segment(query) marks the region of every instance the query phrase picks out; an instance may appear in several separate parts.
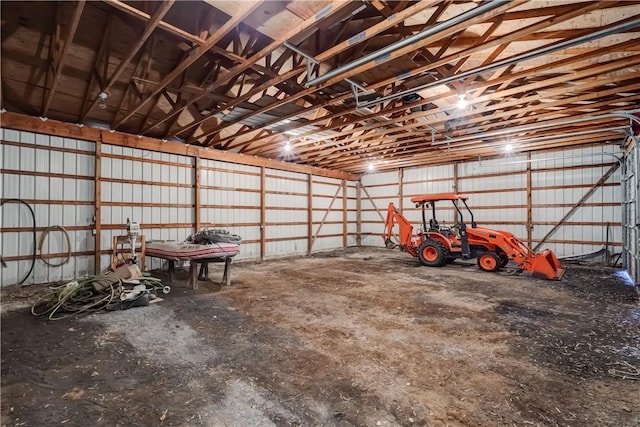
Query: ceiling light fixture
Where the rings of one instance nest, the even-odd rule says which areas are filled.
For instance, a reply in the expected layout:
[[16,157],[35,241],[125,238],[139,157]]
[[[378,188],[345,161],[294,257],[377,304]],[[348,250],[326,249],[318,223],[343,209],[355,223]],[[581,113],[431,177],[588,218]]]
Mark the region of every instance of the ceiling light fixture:
[[504,148],[505,152],[509,153],[512,152],[513,148],[513,145],[511,144],[506,144]]
[[110,94],[109,93],[105,91],[101,91],[98,95],[98,104],[99,108],[104,109],[108,108],[107,107],[106,101],[108,98]]
[[464,94],[460,94],[462,95],[459,95],[459,100],[457,106],[458,104],[458,109],[462,110],[466,109],[467,105],[467,102]]
[[375,166],[373,162],[369,162],[368,167],[368,171],[371,172],[375,171]]
[[290,142],[288,141],[287,141],[284,148],[287,153],[291,152],[292,147],[291,146]]

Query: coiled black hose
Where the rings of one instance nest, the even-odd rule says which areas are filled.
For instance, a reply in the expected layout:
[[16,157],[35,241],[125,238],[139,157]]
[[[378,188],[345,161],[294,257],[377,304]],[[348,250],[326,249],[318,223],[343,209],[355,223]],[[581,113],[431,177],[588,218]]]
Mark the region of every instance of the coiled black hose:
[[31,214],[32,218],[32,229],[33,251],[30,268],[29,270],[22,280],[17,283],[22,285],[29,277],[33,271],[35,265],[36,257],[36,245],[37,247],[36,238],[36,227],[35,214],[33,208],[25,201],[21,199],[5,199],[0,202],[0,207],[7,203],[24,204],[29,210]]

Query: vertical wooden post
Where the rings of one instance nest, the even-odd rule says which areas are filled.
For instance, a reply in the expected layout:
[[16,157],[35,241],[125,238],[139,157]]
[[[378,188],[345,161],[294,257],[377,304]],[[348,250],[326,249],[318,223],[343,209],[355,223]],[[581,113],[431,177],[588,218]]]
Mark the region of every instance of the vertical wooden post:
[[95,174],[94,185],[95,211],[95,221],[94,225],[95,229],[94,238],[95,238],[94,253],[94,274],[99,274],[101,270],[101,200],[101,170],[102,132],[95,142],[95,155],[94,176]]
[[362,226],[361,215],[361,182],[359,179],[356,184],[356,240],[356,244],[358,247],[362,246],[362,232],[361,234],[362,229],[361,224]]
[[404,196],[403,187],[404,169],[400,168],[398,171],[399,190],[398,191],[399,202],[398,204],[400,212],[403,212],[403,202]]
[[[458,168],[459,164],[460,163],[456,162],[453,165],[453,190],[454,194],[458,194],[459,181]],[[454,224],[458,224],[459,222],[459,215],[457,210],[454,210]]]
[[260,257],[262,261],[265,257],[266,249],[266,231],[265,227],[266,217],[266,212],[265,203],[266,205],[265,184],[266,179],[265,176],[265,167],[261,165],[260,172]]
[[313,241],[313,187],[313,175],[308,174],[308,183],[307,194],[308,198],[307,203],[307,216],[308,220],[307,229],[307,255],[310,255],[312,247]]
[[347,220],[348,216],[347,211],[347,184],[344,178],[342,181],[342,193],[343,215],[343,248],[347,248],[347,235],[348,229]]
[[198,232],[201,228],[201,221],[200,202],[201,198],[200,194],[201,184],[201,172],[200,174],[201,166],[201,159],[199,155],[194,158],[195,163],[194,166],[194,184],[195,182],[194,190],[195,192],[194,197],[195,213],[194,211],[195,228],[195,232]]
[[527,201],[527,217],[526,221],[527,235],[527,245],[532,248],[532,232],[533,228],[532,219],[532,177],[531,158],[531,154],[529,151],[527,154],[526,185]]

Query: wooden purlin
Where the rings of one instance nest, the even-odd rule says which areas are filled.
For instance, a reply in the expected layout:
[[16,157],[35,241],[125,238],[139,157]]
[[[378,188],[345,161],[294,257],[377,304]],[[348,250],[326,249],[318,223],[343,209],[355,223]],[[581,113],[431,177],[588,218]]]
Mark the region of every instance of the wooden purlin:
[[493,17],[496,17],[508,10],[524,4],[527,0],[513,0],[507,4],[485,13],[479,16],[453,26],[432,36],[426,38],[410,46],[398,50],[392,53],[387,57],[376,59],[347,72],[343,73],[328,80],[327,84],[335,84],[355,75],[362,73],[382,64],[400,57],[424,46],[433,41],[449,37],[473,25],[481,23]]
[[[378,161],[376,168],[381,171],[388,171],[403,167],[407,168],[427,165],[438,165],[449,164],[456,161],[468,161],[479,156],[483,158],[497,158],[504,157],[504,154],[499,154],[495,150],[485,151],[479,150],[470,154],[458,155],[447,154],[446,151],[438,153],[417,153],[410,156]],[[603,139],[599,137],[584,137],[586,138],[576,139],[570,141],[562,140],[550,141],[538,144],[532,144],[523,148],[518,148],[517,153],[522,153],[548,149],[574,147],[576,148],[596,144],[603,144]],[[364,173],[367,167],[360,158],[353,161],[344,163],[339,166],[344,170],[347,170],[353,173]]]
[[53,99],[53,95],[56,90],[61,77],[63,68],[64,68],[66,59],[74,37],[78,27],[85,4],[85,0],[80,0],[77,4],[72,21],[70,25],[69,32],[65,41],[62,50],[56,59],[53,78],[45,99],[42,110],[42,116],[46,117],[50,106]]
[[155,87],[142,102],[129,111],[127,115],[115,124],[115,128],[119,127],[130,118],[152,99],[157,95],[184,71],[194,63],[233,29],[237,25],[240,23],[260,5],[263,1],[256,1],[254,2],[238,3],[238,5],[243,5],[237,13],[237,14],[227,21],[208,38],[205,43],[192,50],[186,58],[166,76]]
[[[405,155],[416,154],[425,151],[435,151],[447,149],[447,145],[440,142],[437,146],[425,145],[424,144],[420,145],[417,143],[428,141],[430,136],[426,135],[422,138],[415,138],[405,141],[408,143],[413,143],[411,147],[406,147],[404,153]],[[343,159],[339,152],[332,155],[322,154],[322,160],[314,163],[320,166],[326,164],[339,165]],[[378,147],[367,151],[368,155],[384,155],[386,152],[384,147]],[[568,120],[570,116],[566,116],[559,119],[554,119],[559,123]],[[536,120],[540,121],[546,117],[543,116],[535,116]],[[482,144],[481,140],[477,139],[477,144]],[[354,149],[354,151],[359,152],[359,150]],[[548,113],[552,115],[556,114]],[[618,123],[622,123],[619,120]]]
[[[368,40],[372,37],[402,22],[413,14],[418,13],[438,2],[436,1],[422,1],[390,17],[384,21],[370,27],[347,40],[319,54],[314,57],[316,61],[322,62],[354,46],[362,43]],[[193,139],[209,138],[223,129],[215,129],[200,135],[195,135]],[[305,71],[306,67],[298,67],[295,75],[298,75]],[[275,85],[279,79],[277,76],[268,87]],[[254,112],[249,115],[242,118],[244,119],[249,117],[260,113]],[[305,91],[305,95],[315,91]],[[288,73],[293,73],[293,69]]]
[[85,126],[80,126],[51,119],[44,121],[36,117],[10,112],[0,113],[0,120],[3,128],[19,130],[94,141],[101,137],[103,143],[122,146],[194,157],[199,156],[204,159],[208,159],[246,165],[261,166],[278,170],[305,173],[310,173],[314,175],[338,179],[357,180],[359,175],[341,171],[325,169],[253,156],[248,156],[232,152],[216,150],[146,137],[140,137],[116,131],[111,131]]
[[[609,72],[635,64],[640,63],[640,58],[634,58],[632,57],[621,61],[603,65],[598,67],[587,67],[581,72],[571,75],[561,76],[554,79],[548,79],[545,84],[551,85],[569,81],[575,82],[582,77],[589,77],[604,71]],[[537,82],[529,85],[524,85],[517,88],[508,89],[500,93],[495,93],[479,98],[473,102],[479,102],[488,101],[492,97],[496,99],[504,98],[519,93],[542,88],[541,83]],[[417,122],[403,126],[407,128],[413,128],[426,125],[435,126],[443,125],[445,120],[441,119],[432,119],[427,121]],[[440,109],[436,109],[414,114],[411,118],[425,117],[437,113]],[[382,136],[394,132],[398,132],[398,128],[391,128],[380,131],[377,136]],[[497,103],[484,112],[500,109],[503,104]],[[357,144],[361,142],[361,137],[348,138],[346,142],[354,141]],[[304,152],[299,146],[309,145],[309,143],[294,144],[297,151]],[[522,104],[522,100],[508,101],[512,105]],[[378,123],[365,126],[368,129],[374,129],[378,127]],[[566,88],[558,88],[558,93],[566,92]],[[391,119],[388,124],[400,122],[400,120]],[[559,104],[565,103],[569,100],[564,99],[556,102]],[[532,100],[538,98],[538,95],[531,95]],[[315,153],[321,156],[325,153],[319,152]],[[505,125],[506,123],[500,121],[499,125]],[[488,120],[483,115],[482,120]],[[490,118],[498,118],[496,115]],[[575,90],[580,88],[576,85]]]
[[[493,111],[495,113],[490,117],[496,119],[501,118],[495,111],[511,106],[519,105],[527,100],[514,99],[494,104],[485,108],[482,113]],[[405,127],[410,128],[420,127],[425,125],[436,126],[441,125],[445,120],[436,118],[420,122],[415,121],[413,124],[405,125]],[[434,109],[412,114],[410,118],[416,119],[418,118],[425,119],[429,116],[438,113],[439,109]],[[585,88],[586,94],[578,97],[579,98],[585,97],[592,98],[599,95],[589,90],[599,85],[597,84],[591,84]],[[502,78],[499,78],[494,81],[484,82],[480,85],[476,85],[475,88],[488,88],[495,84],[506,80]],[[548,107],[565,104],[568,99],[562,99],[557,101],[545,104]],[[485,97],[482,101],[488,101],[492,98],[500,99],[501,93],[495,93],[490,96]],[[378,137],[389,133],[396,132],[396,129],[385,129],[378,133]],[[464,119],[470,124],[488,119],[483,115],[480,120],[472,119]],[[302,153],[306,151],[304,147],[300,148],[300,144],[296,144],[296,151]],[[389,112],[402,111],[406,107],[400,107],[389,110]],[[385,123],[391,124],[400,122],[402,120],[392,119]],[[347,138],[344,142],[359,140],[362,138]],[[537,100],[539,95],[533,95],[527,99]],[[367,129],[377,129],[376,125],[367,125]],[[564,93],[566,89],[560,88],[557,93]],[[557,61],[562,65],[566,65],[568,61]],[[627,46],[631,45],[631,42],[626,42],[621,44]],[[257,151],[260,155],[269,154],[262,151]],[[347,135],[350,133],[346,132],[337,135]],[[323,158],[323,152],[318,153],[318,155]],[[569,76],[566,81],[572,81]],[[599,49],[599,51],[605,51],[605,49]],[[332,129],[330,128],[324,128],[322,130]],[[516,73],[522,75],[527,73]],[[316,150],[314,147],[309,149]],[[350,123],[356,122],[352,120]],[[406,118],[401,119],[406,121]]]
[[[500,81],[514,80],[521,77],[525,77],[530,73],[539,70],[543,70],[548,66],[542,66],[532,70],[526,70],[518,73],[512,76],[505,76],[490,84],[494,84]],[[609,48],[595,49],[599,53],[605,54],[615,49],[622,49],[630,47],[634,45],[636,41],[632,40],[631,41],[623,42]],[[251,141],[252,147],[245,152],[266,154],[260,150],[266,144],[255,144],[266,138],[259,138]],[[566,65],[571,63],[573,59],[577,60],[585,56],[590,58],[590,54],[582,56],[578,55],[573,58],[557,61],[557,66]],[[488,83],[482,82],[467,88],[471,92],[479,87],[491,87]],[[494,99],[495,94],[491,94],[481,99],[474,100],[474,102],[485,102]],[[307,132],[299,137],[308,137],[322,131],[327,130],[327,128],[322,128],[315,132]],[[413,114],[411,118],[426,117],[434,112],[422,112],[424,113]],[[332,103],[339,102],[352,96],[348,94],[332,100]],[[411,105],[419,106],[423,104],[428,104],[428,99]],[[305,125],[313,124],[321,121],[322,118],[305,123]],[[375,89],[381,86],[377,83],[368,86]],[[407,108],[403,106],[390,111],[399,111]],[[381,127],[388,123],[381,123],[376,127]],[[353,112],[355,108],[341,113]],[[358,118],[359,121],[367,119],[367,117]],[[300,144],[295,144],[297,148],[304,143]],[[384,83],[390,83],[389,78]],[[392,123],[400,120],[391,120]],[[526,90],[532,90],[528,86]],[[369,127],[375,127],[373,124]]]
[[[187,104],[188,105],[197,101],[205,96],[210,92],[220,87],[228,82],[235,76],[245,71],[258,61],[266,56],[278,48],[285,42],[294,37],[298,34],[307,30],[315,25],[320,21],[328,17],[349,5],[350,2],[346,0],[334,0],[326,6],[320,14],[320,12],[313,17],[305,21],[298,26],[290,30],[284,35],[271,43],[250,57],[234,67],[199,94],[193,97]],[[179,114],[187,107],[185,106],[178,110],[170,113],[166,115],[154,124],[149,130],[165,121],[175,114]]]
[[[430,40],[444,38],[461,30],[465,27],[462,23],[424,40],[412,46],[398,50],[396,53],[390,55],[389,59],[385,58],[370,62],[356,69],[329,80],[323,83],[305,90],[293,96],[278,101],[274,103],[259,109],[243,117],[246,118],[261,114],[290,103],[340,82],[347,78],[372,68],[393,58],[399,57],[411,51],[424,45]],[[482,18],[516,6],[522,2],[521,0],[517,0],[485,14],[479,17],[467,21],[466,25],[470,25],[473,22],[481,22]],[[228,126],[224,126],[202,135],[198,135],[195,137],[206,137],[219,132]],[[376,89],[377,85],[368,85],[368,89]],[[321,58],[319,54],[317,58]]]
[[[458,160],[472,159],[481,156],[492,156],[501,154],[502,150],[495,146],[488,148],[478,145],[463,151],[449,151],[446,146],[434,151],[421,151],[407,152],[400,155],[378,156],[378,163],[387,165],[385,169],[401,167],[416,166],[415,161],[419,159],[418,165],[425,161],[431,163],[435,161],[441,164]],[[547,140],[539,142],[529,142],[517,145],[517,150],[523,152],[529,151],[555,145],[562,146],[579,145],[589,142],[593,142],[614,141],[621,138],[621,133],[602,132],[604,133],[598,134],[572,137],[571,139],[560,136],[556,139]],[[351,158],[345,156],[339,161],[334,162],[336,166],[344,170],[348,170],[353,171],[356,167],[362,172],[366,166],[360,156],[354,156]]]
[[[106,92],[110,90],[113,85],[117,82],[119,77],[148,39],[159,24],[162,19],[173,5],[176,0],[165,0],[147,23],[143,33],[134,46],[132,46],[128,53],[119,64],[117,68],[109,78],[109,79],[105,86],[100,88],[100,92]],[[97,96],[83,115],[84,118],[99,102],[99,98]]]
[[[586,54],[577,55],[573,57],[554,62],[553,65],[557,67],[565,66],[574,62],[602,54],[606,54],[611,51],[606,48],[592,50]],[[518,78],[527,76],[531,73],[545,70],[548,65],[544,65],[520,72],[513,75],[508,75],[496,80],[494,83],[508,81],[512,81]],[[630,48],[638,44],[633,40],[624,42],[611,46],[611,50],[618,50]],[[369,85],[368,88],[376,89],[384,85],[392,83],[394,79],[387,79],[385,81]],[[351,97],[350,93],[333,99],[330,103],[334,104]],[[481,88],[487,89],[491,87],[483,82],[468,89],[471,91]],[[305,123],[305,125],[320,123],[331,116],[321,118],[317,118],[309,122]],[[261,146],[253,147],[249,152],[265,154],[260,148],[265,144]],[[416,115],[412,115],[412,117],[424,117],[434,112],[429,112]],[[425,100],[413,105],[420,106],[429,102],[429,100]],[[264,138],[253,139],[252,144],[254,144]],[[319,105],[304,110],[320,109]],[[289,118],[296,114],[293,114],[279,118],[282,119]],[[309,136],[313,134],[311,131],[301,136]],[[344,114],[354,110],[340,112]],[[239,145],[230,145],[232,149]],[[397,110],[404,109],[404,105]],[[360,121],[367,118],[363,117]]]

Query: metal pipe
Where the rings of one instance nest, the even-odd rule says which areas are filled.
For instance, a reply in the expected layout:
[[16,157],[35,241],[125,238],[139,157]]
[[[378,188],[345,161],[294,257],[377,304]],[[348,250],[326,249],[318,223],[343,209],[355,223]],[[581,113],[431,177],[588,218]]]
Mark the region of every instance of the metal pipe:
[[395,93],[358,105],[360,107],[369,107],[384,102],[402,97],[426,89],[455,81],[486,72],[531,59],[560,50],[565,49],[609,35],[630,30],[640,25],[640,18],[625,23],[616,25],[612,27],[549,46],[538,49],[481,67],[418,86],[414,88]]
[[608,118],[628,118],[633,121],[640,123],[640,119],[631,113],[640,112],[640,109],[631,110],[611,113],[595,116],[590,116],[559,122],[545,122],[533,125],[523,126],[499,130],[478,135],[477,134],[455,138],[444,141],[437,142],[432,145],[437,145],[448,144],[473,139],[484,138],[496,136],[501,136],[507,134],[529,131],[565,125],[569,125]]
[[318,85],[332,78],[349,71],[383,56],[388,55],[407,46],[414,44],[430,36],[431,36],[476,17],[509,3],[509,0],[494,0],[480,5],[474,8],[448,20],[434,25],[423,31],[406,38],[398,41],[349,63],[330,71],[325,74],[307,82],[304,86],[308,87]]
[[308,53],[300,49],[296,46],[289,42],[284,42],[283,45],[287,48],[291,50],[301,56],[311,61],[316,64],[317,64],[321,63],[315,57]]
[[618,164],[622,162],[622,158],[614,154],[610,153],[593,153],[591,154],[587,154],[576,156],[571,156],[559,158],[544,158],[525,160],[520,160],[507,162],[493,163],[486,165],[481,164],[473,169],[476,169],[492,167],[500,165],[506,165],[526,163],[530,163],[542,161],[554,161],[568,159],[579,159],[588,157],[605,156],[610,156],[614,158]]
[[[282,45],[315,64],[320,64],[320,62],[312,55],[300,49],[296,46],[289,42],[286,42]],[[374,92],[367,89],[367,88],[356,82],[348,78],[343,80],[364,92],[368,92],[372,93]]]
[[[595,129],[576,132],[553,135],[542,136],[515,141],[515,142],[520,143],[540,142],[550,140],[566,137],[574,137],[606,132],[618,132],[627,135],[627,127],[618,127],[601,129]],[[458,145],[450,150],[453,151],[461,151],[465,145],[471,145],[471,149],[477,148],[475,142],[466,142],[468,143]],[[502,143],[495,143],[483,145],[483,148],[494,146],[502,145]]]

